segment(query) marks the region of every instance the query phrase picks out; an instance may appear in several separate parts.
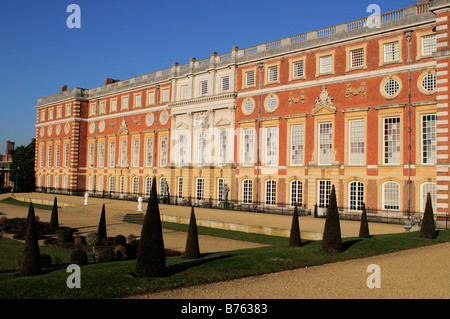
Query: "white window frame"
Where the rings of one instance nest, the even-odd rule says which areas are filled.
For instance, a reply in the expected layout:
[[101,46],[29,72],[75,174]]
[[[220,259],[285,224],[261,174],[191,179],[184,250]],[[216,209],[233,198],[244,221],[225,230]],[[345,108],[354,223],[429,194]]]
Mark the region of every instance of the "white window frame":
[[[436,114],[422,114],[421,117],[421,160],[422,164],[427,165],[435,165],[437,157],[437,140],[436,136],[437,132],[437,118]],[[427,125],[425,125],[426,122],[431,122]]]
[[419,210],[422,214],[423,213],[425,212],[425,208],[427,197],[427,193],[429,192],[431,196],[431,200],[433,213],[436,213],[437,209],[437,195],[436,197],[437,189],[437,183],[435,182],[425,182],[421,184],[420,185],[420,205]]
[[110,176],[109,179],[108,188],[109,186],[109,191],[110,193],[114,193],[115,191],[115,178],[114,176]]
[[421,52],[422,56],[431,56],[437,49],[437,38],[436,34],[429,34],[421,37]]
[[320,74],[328,74],[332,72],[333,68],[333,54],[327,54],[329,55],[320,56],[319,59],[319,68]]
[[251,87],[255,86],[255,72],[254,70],[250,70],[245,72],[245,87]]
[[253,202],[253,181],[250,179],[244,179],[242,182],[242,202],[248,204],[254,203]]
[[128,110],[129,108],[129,98],[128,96],[124,96],[123,98],[122,96],[121,110]]
[[69,165],[69,154],[70,144],[66,142],[65,144],[64,142],[64,152],[63,165],[64,167],[68,167]]
[[243,129],[242,148],[242,165],[245,166],[252,166],[253,164],[254,150],[254,132],[255,130],[253,128]]
[[223,178],[218,178],[217,181],[217,186],[218,184],[217,191],[217,197],[218,201],[223,201],[222,192],[222,190],[225,184],[225,179]]
[[400,191],[401,193],[400,184],[394,181],[387,181],[382,184],[382,210],[387,211],[400,211],[401,196]]
[[304,60],[300,60],[292,63],[292,78],[294,79],[303,78],[304,76]]
[[43,167],[44,165],[45,152],[45,148],[43,144],[41,146],[40,144],[39,159],[39,167]]
[[168,136],[161,136],[160,139],[160,167],[164,167],[167,166],[168,162]]
[[114,168],[115,166],[115,162],[116,144],[115,146],[116,142],[117,141],[113,140],[109,142],[109,152],[108,150],[109,159],[108,163],[110,168]]
[[112,99],[110,105],[110,112],[117,112],[117,99]]
[[331,165],[333,157],[333,122],[322,122],[318,124],[318,161],[319,165]]
[[290,161],[291,166],[298,166],[303,165],[303,161],[304,137],[304,125],[302,124],[297,124],[291,126]]
[[331,190],[331,181],[329,180],[318,180],[317,183],[318,190],[317,193],[317,203],[318,207],[323,208],[324,208],[328,207]]
[[146,184],[145,191],[145,195],[146,197],[150,197],[152,182],[152,178],[150,177],[146,177],[146,181],[145,186]]
[[183,177],[178,177],[177,182],[177,196],[179,199],[183,198]]
[[218,148],[218,157],[217,161],[219,165],[224,166],[222,165],[226,165],[227,157],[227,149],[228,135],[227,130],[219,130],[218,136],[219,134],[218,143],[219,143]]
[[197,164],[201,166],[206,164],[206,151],[207,137],[207,133],[206,131],[202,131],[197,133]]
[[104,166],[105,148],[105,143],[104,141],[100,141],[99,144],[99,151],[98,166],[99,168],[103,168]]
[[208,81],[206,80],[202,80],[204,81],[200,81],[200,95],[204,95],[208,94]]
[[349,120],[349,142],[348,147],[349,161],[349,165],[364,165],[365,159],[365,121],[366,120],[362,119]]
[[52,145],[50,144],[48,145],[47,146],[47,167],[51,167],[52,157]]
[[201,201],[204,200],[204,178],[196,178],[196,199],[197,201]]
[[364,62],[365,56],[365,51],[364,47],[360,47],[362,48],[357,48],[353,50],[350,51],[350,68],[360,68],[364,66],[365,60]]
[[135,138],[134,140],[133,138],[133,167],[139,167],[140,151],[140,140],[139,138]]
[[181,166],[182,165],[187,163],[187,134],[181,134],[179,135],[178,136],[178,162]]
[[303,184],[301,180],[292,180],[290,183],[290,206],[293,207],[297,205],[297,206],[301,206],[302,204],[302,200]]
[[[382,150],[383,154],[383,165],[399,165],[401,158],[401,120],[400,116],[393,116],[389,117],[383,117],[383,146]],[[388,133],[394,130],[393,135]],[[394,124],[399,127],[393,127]],[[385,126],[388,125],[388,128]],[[388,122],[391,121],[391,123]]]
[[187,84],[183,84],[185,85],[181,85],[181,98],[184,99],[188,98],[189,96],[189,85]]
[[132,183],[132,195],[138,195],[139,183],[139,178],[135,176],[134,178],[133,176]]
[[358,212],[362,211],[363,206],[364,202],[365,190],[364,184],[360,181],[352,181],[348,183],[348,206],[350,211],[354,211]]
[[386,63],[399,61],[400,57],[400,45],[399,41],[394,41],[392,42],[386,43],[383,45],[384,61]]
[[277,166],[278,162],[278,127],[266,127],[265,132],[266,136],[266,140],[265,165],[268,166]]
[[146,167],[153,167],[153,137],[147,137],[146,140]]
[[265,205],[274,206],[276,205],[277,189],[277,185],[276,181],[272,179],[269,179],[265,181]]
[[128,162],[127,155],[127,150],[128,144],[126,139],[122,139],[121,141],[120,139],[120,159],[121,167],[127,167]]
[[278,82],[278,66],[276,65],[274,66],[272,66],[268,67],[268,71],[267,80],[268,83]]
[[229,76],[225,76],[221,78],[221,91],[226,91],[230,90],[230,78]]
[[94,142],[90,142],[89,145],[89,167],[92,168],[94,167],[95,159],[95,144]]
[[60,143],[56,143],[58,144],[55,144],[55,165],[53,166],[57,167],[60,167]]

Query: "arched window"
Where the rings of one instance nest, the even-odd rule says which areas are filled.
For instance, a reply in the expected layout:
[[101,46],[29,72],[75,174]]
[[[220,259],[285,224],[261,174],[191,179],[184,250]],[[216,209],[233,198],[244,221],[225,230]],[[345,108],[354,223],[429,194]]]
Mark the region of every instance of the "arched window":
[[363,207],[364,199],[364,185],[362,182],[358,181],[353,181],[349,183],[349,209],[352,211],[361,211]]
[[152,179],[151,177],[147,177],[146,180],[145,196],[148,197],[150,197],[151,188],[152,184]]
[[265,204],[268,205],[275,205],[276,203],[276,182],[277,181],[270,179],[265,182]]
[[113,193],[114,192],[115,184],[115,180],[113,176],[112,175],[109,179],[109,192]]
[[245,203],[252,203],[252,180],[246,179],[244,179],[242,185],[242,201]]
[[383,202],[382,206],[384,210],[400,210],[400,185],[396,182],[391,181],[383,183],[382,189],[383,201]]
[[433,212],[436,212],[437,201],[436,196],[436,183],[434,182],[425,182],[420,185],[420,212],[424,212],[427,198],[427,194],[430,193]]
[[132,193],[133,195],[137,195],[138,193],[138,177],[133,177],[132,188]]
[[299,180],[293,180],[292,182],[291,180],[291,185],[290,190],[291,188],[290,204],[291,206],[295,206],[296,205],[301,206],[302,204],[302,182]]

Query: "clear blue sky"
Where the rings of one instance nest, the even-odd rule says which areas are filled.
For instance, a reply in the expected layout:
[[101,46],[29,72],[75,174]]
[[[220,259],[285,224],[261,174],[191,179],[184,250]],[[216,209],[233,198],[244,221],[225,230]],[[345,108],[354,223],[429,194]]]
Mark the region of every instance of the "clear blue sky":
[[[187,1],[101,0],[2,0],[0,4],[0,153],[4,154],[7,140],[16,141],[16,146],[27,145],[35,135],[36,109],[37,99],[60,91],[61,85],[65,84],[69,87],[93,88],[103,85],[105,78],[126,79],[171,67],[173,62],[188,63],[191,56],[200,59],[208,58],[213,50],[221,54],[230,52],[233,45],[244,48],[354,20],[368,17],[367,6],[372,3],[379,4],[382,13],[413,5],[416,0],[321,0],[317,1],[291,0],[238,0],[191,0]],[[67,6],[73,3],[81,7],[81,29],[69,29],[65,23],[70,14],[66,12]]]

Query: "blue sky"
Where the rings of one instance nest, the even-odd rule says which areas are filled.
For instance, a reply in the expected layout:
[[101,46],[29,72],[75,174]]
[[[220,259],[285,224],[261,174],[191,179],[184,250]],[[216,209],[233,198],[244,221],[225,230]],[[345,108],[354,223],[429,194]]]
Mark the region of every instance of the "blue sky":
[[[7,140],[16,141],[16,146],[27,145],[35,135],[36,105],[38,98],[59,92],[63,84],[73,87],[94,88],[103,85],[105,77],[110,77],[122,80],[171,67],[173,62],[187,63],[191,57],[201,59],[208,58],[213,50],[220,54],[229,53],[234,45],[244,48],[354,20],[368,17],[367,6],[374,3],[379,5],[382,13],[413,5],[415,0],[324,0],[320,1],[288,0],[229,0],[225,1],[213,0],[168,1],[120,0],[26,0],[3,1],[0,5],[0,153],[4,154]],[[71,3],[79,5],[81,12],[81,29],[69,29],[65,22],[71,13],[65,11]]]

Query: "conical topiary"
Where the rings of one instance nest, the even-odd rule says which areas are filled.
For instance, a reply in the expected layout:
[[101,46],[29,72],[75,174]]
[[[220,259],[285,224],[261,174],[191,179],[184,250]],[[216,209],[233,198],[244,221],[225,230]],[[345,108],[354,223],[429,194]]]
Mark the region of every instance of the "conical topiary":
[[135,275],[138,277],[162,277],[165,273],[165,254],[161,223],[156,188],[156,180],[154,176],[153,180],[150,197],[139,242],[135,266]]
[[365,204],[363,202],[363,208],[361,216],[361,221],[360,225],[359,238],[370,238],[370,234],[369,229],[367,216]]
[[23,276],[30,276],[39,275],[41,271],[40,254],[38,242],[38,238],[36,225],[34,208],[32,203],[30,203],[27,220],[27,227],[25,241],[22,263],[20,269],[20,274]]
[[342,246],[341,234],[340,227],[339,214],[337,205],[335,189],[333,184],[331,191],[329,199],[329,204],[327,209],[326,218],[323,236],[322,243],[322,250],[325,252],[335,252],[333,253],[341,252]]
[[420,236],[421,238],[434,239],[436,235],[435,223],[433,215],[433,210],[431,202],[431,198],[430,193],[427,193],[427,198],[424,215],[423,216],[421,228],[420,232]]
[[290,234],[289,242],[289,246],[301,247],[301,240],[299,224],[298,212],[297,205],[295,205]]
[[50,223],[50,227],[53,229],[57,229],[59,228],[58,211],[57,203],[57,199],[55,196],[51,216]]
[[198,236],[196,221],[196,220],[193,207],[191,207],[191,211],[189,227],[185,250],[184,257],[188,259],[195,259],[200,258],[200,254]]
[[98,227],[98,232],[97,230],[98,236],[98,240],[101,242],[105,241],[107,239],[106,224],[105,210],[105,206],[103,203],[102,209],[101,216]]

